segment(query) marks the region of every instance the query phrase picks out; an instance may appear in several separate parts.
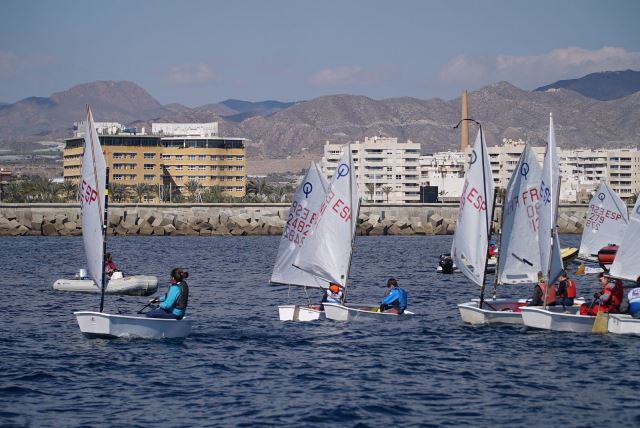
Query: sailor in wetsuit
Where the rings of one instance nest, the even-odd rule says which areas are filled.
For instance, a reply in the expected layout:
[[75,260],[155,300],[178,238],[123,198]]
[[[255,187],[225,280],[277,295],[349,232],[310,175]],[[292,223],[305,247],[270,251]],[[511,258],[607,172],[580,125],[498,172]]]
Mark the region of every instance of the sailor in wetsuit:
[[394,278],[390,278],[387,282],[387,286],[389,291],[382,301],[379,310],[383,312],[387,311],[402,314],[405,310],[407,306],[407,294],[405,290],[398,286],[397,280]]
[[161,303],[158,307],[146,313],[146,317],[155,318],[163,318],[180,320],[184,317],[188,303],[189,287],[185,280],[188,276],[188,273],[180,268],[176,268],[171,271],[171,279],[172,283],[164,296],[150,300],[149,303]]

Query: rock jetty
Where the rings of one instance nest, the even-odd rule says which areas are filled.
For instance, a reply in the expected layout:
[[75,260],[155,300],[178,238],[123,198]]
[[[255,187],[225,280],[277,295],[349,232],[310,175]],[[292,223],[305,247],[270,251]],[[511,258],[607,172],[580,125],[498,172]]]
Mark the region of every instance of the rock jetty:
[[[286,223],[289,206],[285,204],[208,204],[189,205],[185,204],[131,205],[110,205],[108,217],[108,234],[126,236],[133,235],[218,236],[281,235]],[[363,204],[357,220],[357,235],[364,236],[395,235],[445,235],[454,233],[457,213],[457,204],[441,204],[371,205]],[[74,204],[0,204],[0,236],[36,235],[41,236],[76,236],[82,234],[79,206]],[[581,233],[586,205],[567,205],[560,207],[558,222],[560,233]]]

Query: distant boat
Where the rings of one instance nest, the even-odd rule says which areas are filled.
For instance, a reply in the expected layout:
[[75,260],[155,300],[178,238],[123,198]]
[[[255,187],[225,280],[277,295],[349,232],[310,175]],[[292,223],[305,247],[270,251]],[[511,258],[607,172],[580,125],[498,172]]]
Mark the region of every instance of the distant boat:
[[82,162],[80,190],[84,249],[87,260],[89,278],[100,285],[100,305],[99,312],[89,311],[74,312],[81,332],[89,337],[115,338],[119,337],[136,338],[183,338],[191,333],[192,320],[186,318],[179,320],[158,319],[135,316],[114,315],[103,312],[106,287],[106,277],[104,269],[104,257],[106,246],[106,225],[108,202],[107,192],[108,186],[106,165],[90,108],[87,105],[87,115],[85,133],[85,144]]
[[618,245],[623,239],[628,222],[629,223],[627,207],[617,194],[610,187],[606,181],[602,181],[592,197],[586,214],[579,252],[576,260],[589,263],[599,263],[598,253],[603,247],[611,245]]
[[[313,233],[319,219],[321,205],[325,200],[328,183],[326,179],[315,162],[312,162],[305,176],[294,194],[292,203],[288,213],[286,224],[281,237],[277,255],[270,282],[275,285],[285,285],[301,287],[315,290],[328,288],[329,283],[311,274],[293,266],[296,257],[303,244]],[[279,317],[280,321],[311,321],[324,318],[324,314],[319,305],[309,303],[305,305],[296,304],[278,305]]]

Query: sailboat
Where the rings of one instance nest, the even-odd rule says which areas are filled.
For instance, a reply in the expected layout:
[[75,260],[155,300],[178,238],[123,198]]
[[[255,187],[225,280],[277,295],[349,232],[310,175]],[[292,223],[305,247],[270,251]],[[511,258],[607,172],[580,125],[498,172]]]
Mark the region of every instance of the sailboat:
[[[640,276],[640,264],[638,261],[638,254],[640,254],[640,198],[638,198],[630,216],[628,225],[625,230],[624,237],[619,246],[616,256],[610,269],[610,275],[615,278],[630,281],[635,283]],[[632,318],[629,314],[609,314],[608,325],[608,331],[617,334],[640,334],[640,320]]]
[[[495,299],[496,285],[519,285],[535,283],[540,266],[539,250],[537,246],[538,216],[536,207],[539,203],[540,197],[538,190],[542,171],[531,148],[526,144],[510,179],[505,193],[501,217],[500,250],[494,286],[494,298],[485,301],[481,308],[478,299],[458,305],[463,321],[472,324],[492,324],[496,323],[523,324],[519,308],[526,304],[526,299]],[[468,240],[473,244],[474,239],[463,235],[458,238],[464,242]]]
[[108,177],[106,165],[90,108],[87,105],[87,116],[85,124],[85,144],[81,170],[80,198],[82,217],[83,240],[88,269],[88,277],[101,287],[99,312],[89,311],[74,312],[81,332],[89,337],[97,337],[114,338],[118,337],[137,338],[181,338],[190,335],[192,321],[187,318],[181,320],[159,319],[134,316],[115,315],[103,312],[106,283],[106,277],[104,269],[104,255],[106,251],[106,239],[108,200]]
[[[554,284],[563,270],[564,266],[560,251],[560,246],[556,223],[557,221],[560,181],[553,118],[550,114],[549,131],[549,139],[546,150],[539,192],[540,196],[538,228],[538,243],[541,271],[547,280],[548,287]],[[591,332],[595,317],[582,316],[578,314],[579,307],[575,305],[566,309],[561,306],[556,307],[546,306],[540,307],[527,306],[521,308],[523,323],[528,327],[558,331]],[[543,300],[546,302],[546,292]]]
[[[587,210],[579,252],[578,256],[576,260],[593,264],[598,262],[598,252],[604,247],[608,245],[618,245],[622,240],[629,220],[626,206],[617,194],[610,187],[606,181],[602,181],[596,191],[593,195]],[[585,273],[595,273],[603,271],[599,268],[591,268]]]
[[[325,289],[329,286],[328,282],[293,266],[296,256],[306,240],[312,235],[320,217],[320,208],[325,199],[328,182],[315,162],[312,162],[305,176],[295,192],[286,223],[280,242],[271,278],[270,284],[295,286],[314,289]],[[279,316],[280,321],[311,321],[324,318],[324,313],[318,305],[304,305],[289,304],[278,306]]]
[[[355,170],[353,166],[352,156],[350,145],[347,145],[320,208],[320,218],[313,234],[307,238],[296,256],[294,266],[328,283],[336,283],[343,288],[343,297],[347,294],[348,279],[350,271],[357,216],[359,209],[359,202]],[[324,303],[325,316],[329,319],[345,321],[367,319],[398,319],[406,316],[377,312],[378,306],[366,305],[359,306],[330,303]],[[411,313],[404,311],[407,316]]]

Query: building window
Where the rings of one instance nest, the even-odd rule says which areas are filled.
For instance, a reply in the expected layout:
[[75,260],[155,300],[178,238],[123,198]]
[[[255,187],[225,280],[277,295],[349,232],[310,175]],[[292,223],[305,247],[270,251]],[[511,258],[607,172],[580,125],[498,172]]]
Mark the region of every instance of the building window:
[[194,165],[189,165],[188,168],[189,171],[193,171],[196,170],[196,166]]
[[178,160],[182,160],[183,156],[181,155],[175,155],[175,159]]
[[162,154],[164,155],[161,155],[162,160],[169,160],[172,158],[170,157],[172,156],[168,155]]
[[114,153],[113,155],[113,159],[120,159],[124,158],[124,154],[122,153]]
[[149,175],[145,174],[144,176],[144,180],[149,181],[151,181],[155,179],[155,175]]
[[227,155],[226,158],[226,160],[233,160],[234,158],[234,156],[232,155]]
[[196,180],[197,178],[197,176],[193,175],[189,175],[188,178],[190,180]]
[[198,159],[201,160],[206,160],[206,155],[198,155]]
[[236,158],[237,159],[235,160],[242,161],[244,157],[241,155],[237,155]]
[[182,170],[183,168],[183,166],[181,165],[177,165],[173,167],[175,168],[174,169],[178,171],[178,170]]
[[241,176],[236,176],[236,181],[242,182],[243,181],[243,177]]
[[217,166],[213,165],[211,165],[210,168],[210,170],[214,171],[217,170]]
[[236,186],[236,191],[242,191],[243,189],[244,188],[240,186]]
[[243,170],[243,166],[236,166],[236,171],[241,171]]
[[150,170],[154,169],[155,165],[153,164],[144,164],[144,169],[146,170]]
[[188,155],[188,159],[191,160],[196,160],[196,155]]
[[155,158],[155,153],[144,153],[144,159],[151,159]]
[[123,180],[123,175],[121,174],[114,174],[113,177],[114,180],[118,181]]
[[210,160],[217,160],[218,156],[217,158],[217,155],[210,155]]
[[183,176],[177,176],[175,177],[176,181],[181,181],[183,180]]

